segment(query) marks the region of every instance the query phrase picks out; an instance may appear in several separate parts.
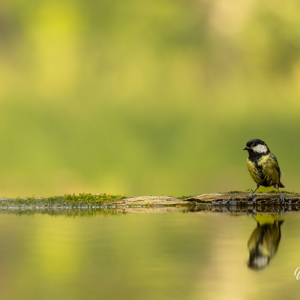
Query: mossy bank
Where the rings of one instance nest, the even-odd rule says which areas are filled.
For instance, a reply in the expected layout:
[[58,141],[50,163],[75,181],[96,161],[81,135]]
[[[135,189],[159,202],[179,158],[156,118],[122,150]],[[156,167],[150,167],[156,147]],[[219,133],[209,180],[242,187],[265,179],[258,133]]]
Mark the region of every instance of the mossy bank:
[[[66,208],[70,209],[74,208],[81,209],[99,208],[122,207],[147,207],[180,206],[205,205],[210,206],[226,206],[237,205],[242,206],[273,205],[282,205],[278,193],[257,193],[254,199],[249,199],[249,193],[234,191],[235,192],[207,194],[185,197],[155,196],[148,196],[128,197],[120,195],[98,194],[94,194],[82,193],[77,195],[73,194],[67,194],[62,196],[44,197],[10,198],[0,198],[0,209],[22,208],[29,209],[33,208],[37,209],[50,208]],[[284,196],[286,200],[285,205],[300,205],[300,194],[284,192]]]

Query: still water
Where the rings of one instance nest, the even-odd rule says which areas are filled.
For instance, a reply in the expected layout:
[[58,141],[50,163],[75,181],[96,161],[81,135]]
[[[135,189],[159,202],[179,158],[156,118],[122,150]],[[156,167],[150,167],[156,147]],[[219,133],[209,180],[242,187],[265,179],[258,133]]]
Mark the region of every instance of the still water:
[[[100,212],[82,216],[70,213],[58,215],[41,214],[17,215],[13,213],[0,214],[0,299],[41,299],[45,300],[62,299],[66,300],[89,299],[163,299],[292,299],[298,299],[300,288],[300,280],[296,280],[294,273],[300,265],[300,240],[299,235],[300,213],[294,212],[285,213],[282,217],[271,215],[257,215],[255,220],[251,215],[203,212],[138,213],[112,213]],[[262,270],[249,269],[249,246],[252,252],[252,259],[256,256],[254,266]]]

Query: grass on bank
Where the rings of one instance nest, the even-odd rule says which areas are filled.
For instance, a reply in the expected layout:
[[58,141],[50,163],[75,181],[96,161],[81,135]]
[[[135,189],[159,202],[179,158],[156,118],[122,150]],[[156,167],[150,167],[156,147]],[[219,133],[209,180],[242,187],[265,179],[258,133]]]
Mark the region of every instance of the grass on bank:
[[64,196],[40,197],[16,198],[3,198],[0,202],[0,207],[18,207],[22,206],[35,207],[39,206],[46,207],[72,207],[76,208],[85,207],[100,207],[109,205],[121,200],[126,197],[119,195],[98,194],[94,195],[92,194],[80,193],[79,195],[71,194],[65,194]]

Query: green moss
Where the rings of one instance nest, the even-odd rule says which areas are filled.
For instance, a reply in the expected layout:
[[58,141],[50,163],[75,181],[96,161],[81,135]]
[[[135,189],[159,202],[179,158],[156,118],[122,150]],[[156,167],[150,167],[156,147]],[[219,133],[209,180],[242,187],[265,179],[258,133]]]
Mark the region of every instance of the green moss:
[[66,194],[63,196],[56,196],[44,198],[40,198],[32,197],[24,198],[6,199],[0,202],[1,207],[23,206],[26,207],[26,206],[30,207],[34,206],[34,207],[38,206],[49,207],[72,207],[76,208],[87,207],[100,207],[104,205],[109,205],[124,198],[123,196],[117,195],[100,194],[96,195],[82,193],[78,195],[72,194]]

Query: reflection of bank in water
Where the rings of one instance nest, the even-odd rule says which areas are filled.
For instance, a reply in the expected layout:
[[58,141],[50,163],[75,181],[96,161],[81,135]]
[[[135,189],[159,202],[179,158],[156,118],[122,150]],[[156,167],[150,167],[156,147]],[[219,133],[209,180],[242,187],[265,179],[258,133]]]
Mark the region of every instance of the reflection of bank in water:
[[257,227],[253,232],[248,242],[248,247],[250,255],[248,264],[249,268],[257,270],[261,270],[265,268],[269,263],[271,259],[277,251],[278,247],[281,237],[281,226],[284,221],[280,219],[280,214],[274,215],[263,214],[261,215],[254,216],[254,218],[257,222]]

